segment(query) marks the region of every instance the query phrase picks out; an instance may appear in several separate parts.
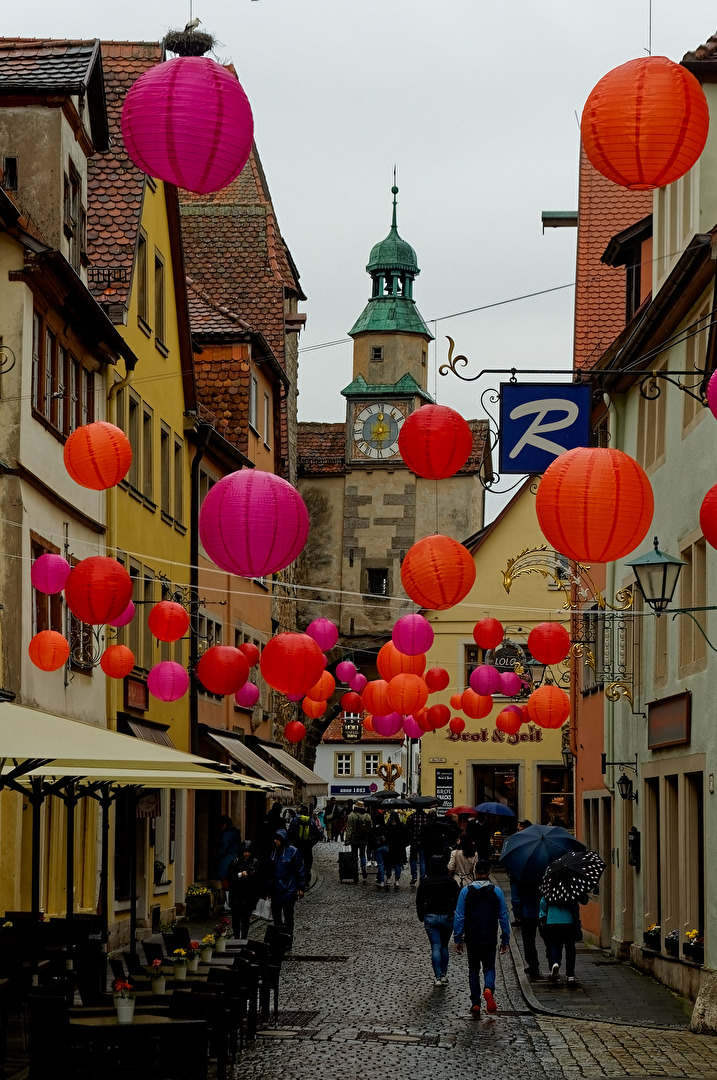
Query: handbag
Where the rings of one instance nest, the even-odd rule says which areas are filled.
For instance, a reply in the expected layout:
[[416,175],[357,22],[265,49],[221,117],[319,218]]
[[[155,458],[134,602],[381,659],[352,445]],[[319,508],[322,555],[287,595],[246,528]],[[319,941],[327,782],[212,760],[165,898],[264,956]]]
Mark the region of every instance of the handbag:
[[263,920],[272,921],[271,902],[269,898],[260,898],[257,902],[253,912],[254,915]]

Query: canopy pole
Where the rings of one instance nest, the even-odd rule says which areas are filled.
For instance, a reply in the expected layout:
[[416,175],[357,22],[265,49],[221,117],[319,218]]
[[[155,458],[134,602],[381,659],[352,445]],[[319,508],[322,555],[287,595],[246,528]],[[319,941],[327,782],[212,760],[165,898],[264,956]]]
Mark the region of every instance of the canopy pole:
[[133,811],[131,815],[131,825],[129,830],[130,864],[130,955],[136,958],[137,948],[137,835],[137,806],[138,800],[136,792],[133,801]]
[[33,927],[33,936],[31,966],[31,984],[33,988],[39,986],[39,926],[41,913],[40,908],[40,860],[41,838],[41,808],[45,797],[43,786],[43,781],[39,778],[33,778],[31,782],[31,789],[28,797],[32,808],[32,838],[31,861],[31,911]]
[[64,799],[66,808],[66,922],[67,926],[66,993],[68,1003],[72,1003],[74,996],[74,954],[75,950],[74,931],[74,873],[75,851],[75,811],[79,796],[76,784],[73,780],[66,790]]

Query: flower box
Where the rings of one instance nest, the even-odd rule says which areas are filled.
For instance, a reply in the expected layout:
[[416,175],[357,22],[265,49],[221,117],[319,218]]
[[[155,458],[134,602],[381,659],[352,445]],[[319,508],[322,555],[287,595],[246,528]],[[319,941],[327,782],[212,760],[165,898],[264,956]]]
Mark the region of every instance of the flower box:
[[665,950],[669,956],[679,957],[679,938],[673,938],[668,935],[664,940]]
[[643,943],[645,948],[658,952],[660,951],[661,945],[661,935],[659,931],[654,932],[646,931],[643,934]]
[[688,942],[683,945],[683,954],[685,958],[697,964],[702,965],[704,964],[704,945]]

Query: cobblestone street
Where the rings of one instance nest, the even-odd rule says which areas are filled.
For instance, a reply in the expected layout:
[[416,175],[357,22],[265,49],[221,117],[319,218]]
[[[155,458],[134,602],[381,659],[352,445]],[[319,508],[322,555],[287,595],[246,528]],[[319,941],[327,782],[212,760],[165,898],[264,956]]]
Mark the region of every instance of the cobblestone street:
[[[377,890],[370,872],[367,886],[337,883],[337,845],[324,843],[315,849],[315,884],[298,907],[294,952],[283,966],[278,1028],[269,1027],[243,1055],[235,1076],[271,1080],[311,1080],[328,1077],[405,1080],[447,1080],[461,1074],[489,1079],[511,1077],[549,1078],[662,1076],[717,1079],[717,1039],[691,1035],[686,1028],[643,1027],[532,1013],[523,996],[511,952],[498,961],[496,996],[499,1014],[475,1020],[470,1017],[466,960],[451,949],[448,985],[434,986],[427,936],[415,916],[415,890],[408,887],[408,873],[399,890]],[[606,993],[621,993],[611,968]],[[609,1004],[615,1016],[622,1013],[620,1000]],[[263,926],[255,925],[251,934],[263,934]]]

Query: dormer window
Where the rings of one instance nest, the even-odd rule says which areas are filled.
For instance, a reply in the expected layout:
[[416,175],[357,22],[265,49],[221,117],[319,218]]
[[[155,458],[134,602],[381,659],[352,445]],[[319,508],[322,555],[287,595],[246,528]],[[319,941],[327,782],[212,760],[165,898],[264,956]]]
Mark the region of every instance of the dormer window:
[[383,347],[371,347],[371,356],[370,358],[372,362],[379,362],[383,361]]
[[64,176],[63,207],[63,229],[68,242],[68,260],[75,271],[79,273],[85,242],[86,214],[81,199],[81,177],[70,161],[68,171]]

